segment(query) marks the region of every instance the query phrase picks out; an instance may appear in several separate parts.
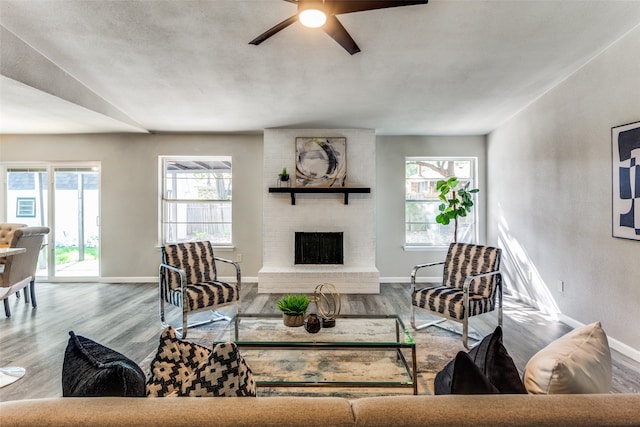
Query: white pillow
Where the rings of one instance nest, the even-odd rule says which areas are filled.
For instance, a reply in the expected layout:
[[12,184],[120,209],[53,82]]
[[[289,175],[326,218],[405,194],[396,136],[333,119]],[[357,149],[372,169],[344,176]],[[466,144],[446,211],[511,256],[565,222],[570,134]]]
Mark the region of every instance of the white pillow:
[[577,328],[551,343],[533,356],[526,365],[523,382],[529,394],[573,394],[596,393],[610,393],[612,385],[612,368],[611,355],[606,335],[599,321],[592,324]]

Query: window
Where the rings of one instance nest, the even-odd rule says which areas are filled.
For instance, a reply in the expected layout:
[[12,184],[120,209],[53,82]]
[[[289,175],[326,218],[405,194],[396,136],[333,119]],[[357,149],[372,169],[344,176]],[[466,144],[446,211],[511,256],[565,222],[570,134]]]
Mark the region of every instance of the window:
[[36,200],[35,197],[18,197],[16,205],[16,218],[35,218],[36,214],[35,204]]
[[[441,203],[436,188],[437,181],[456,175],[463,186],[469,183],[469,188],[475,188],[476,178],[475,158],[468,158],[407,157],[405,163],[405,246],[447,246],[453,241],[454,225],[444,226],[437,223],[435,219],[439,212],[438,208]],[[473,243],[477,241],[477,229],[475,204],[474,209],[465,217],[459,219],[458,228],[458,241]]]
[[161,242],[172,243],[197,240],[209,240],[215,245],[223,246],[232,244],[232,164],[231,157],[161,157],[162,184],[161,199]]

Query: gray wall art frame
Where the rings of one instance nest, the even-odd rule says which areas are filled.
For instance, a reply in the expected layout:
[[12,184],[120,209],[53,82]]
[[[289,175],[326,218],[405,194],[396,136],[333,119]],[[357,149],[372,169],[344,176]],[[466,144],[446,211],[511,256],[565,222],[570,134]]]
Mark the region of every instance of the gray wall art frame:
[[306,187],[339,188],[346,187],[347,181],[346,138],[342,137],[296,137],[296,169],[295,186],[302,188]]
[[612,128],[612,223],[613,227],[612,232],[613,237],[635,240],[640,240],[640,121]]

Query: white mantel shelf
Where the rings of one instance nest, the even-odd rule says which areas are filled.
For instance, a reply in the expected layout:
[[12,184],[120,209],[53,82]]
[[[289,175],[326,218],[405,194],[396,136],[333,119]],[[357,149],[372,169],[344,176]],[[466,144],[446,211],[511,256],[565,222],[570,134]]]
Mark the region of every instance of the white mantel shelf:
[[295,194],[299,194],[320,193],[318,194],[336,193],[344,195],[344,204],[348,205],[348,195],[351,193],[370,193],[371,189],[367,187],[352,187],[330,188],[306,187],[301,188],[297,187],[269,187],[269,193],[285,193],[290,194],[292,206],[296,204]]

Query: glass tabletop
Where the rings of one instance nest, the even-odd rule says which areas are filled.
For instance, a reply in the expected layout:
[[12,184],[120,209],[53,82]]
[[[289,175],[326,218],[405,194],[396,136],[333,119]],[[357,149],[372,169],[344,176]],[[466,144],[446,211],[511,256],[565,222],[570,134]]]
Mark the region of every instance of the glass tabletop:
[[239,346],[280,347],[341,347],[404,348],[415,347],[415,342],[401,319],[396,315],[345,315],[337,318],[334,327],[328,328],[322,328],[316,333],[308,333],[304,327],[289,327],[284,325],[282,315],[276,314],[250,314],[240,313],[230,321],[224,334],[219,339],[236,342]]

